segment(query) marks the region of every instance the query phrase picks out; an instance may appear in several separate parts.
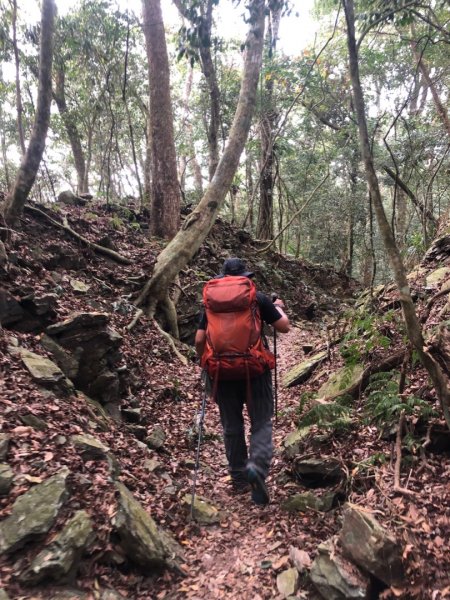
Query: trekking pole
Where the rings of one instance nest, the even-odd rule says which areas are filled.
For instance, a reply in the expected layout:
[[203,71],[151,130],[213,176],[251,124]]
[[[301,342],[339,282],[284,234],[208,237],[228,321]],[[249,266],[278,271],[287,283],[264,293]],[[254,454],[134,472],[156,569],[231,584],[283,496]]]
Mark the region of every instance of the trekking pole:
[[200,453],[200,449],[203,435],[203,426],[206,408],[207,392],[206,394],[206,388],[203,393],[203,397],[200,412],[198,416],[198,441],[194,471],[193,485],[192,489],[191,510],[191,518],[194,518],[194,507],[196,487],[197,478],[199,466]]
[[[275,359],[274,380],[275,401],[274,405],[275,415],[275,423],[277,426],[278,420],[278,414],[277,416],[278,408],[278,383],[277,360],[277,333],[275,327],[273,330],[273,351]],[[273,303],[278,297],[277,294],[273,293],[271,297]]]

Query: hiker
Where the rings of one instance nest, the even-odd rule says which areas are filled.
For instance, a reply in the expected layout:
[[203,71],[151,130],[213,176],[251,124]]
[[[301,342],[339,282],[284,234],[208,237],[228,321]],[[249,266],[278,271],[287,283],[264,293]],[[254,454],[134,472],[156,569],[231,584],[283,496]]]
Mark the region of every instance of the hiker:
[[[234,493],[241,493],[251,489],[253,501],[259,505],[269,504],[269,494],[265,483],[272,457],[272,419],[274,408],[271,369],[275,364],[275,358],[268,348],[262,335],[263,322],[272,325],[277,332],[285,333],[289,331],[289,320],[283,310],[284,304],[278,298],[274,304],[269,297],[257,291],[252,279],[254,273],[247,270],[243,261],[238,258],[231,258],[224,261],[221,274],[208,282],[203,290],[203,309],[195,339],[195,346],[200,363],[207,375],[207,382],[213,398],[218,404],[224,435],[225,449]],[[245,439],[243,409],[246,403],[251,425],[249,456]]]

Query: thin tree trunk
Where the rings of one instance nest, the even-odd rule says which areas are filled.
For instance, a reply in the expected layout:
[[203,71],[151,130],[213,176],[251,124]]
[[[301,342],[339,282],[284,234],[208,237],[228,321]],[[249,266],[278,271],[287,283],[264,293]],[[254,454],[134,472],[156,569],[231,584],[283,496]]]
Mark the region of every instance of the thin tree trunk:
[[12,0],[12,21],[13,43],[13,47],[15,67],[16,106],[17,114],[17,125],[20,145],[22,156],[24,156],[26,151],[23,123],[23,108],[20,81],[20,64],[17,40],[17,0]]
[[361,153],[364,161],[367,183],[372,200],[379,228],[391,265],[398,290],[408,337],[417,352],[433,383],[438,397],[441,403],[447,424],[450,429],[450,394],[443,374],[438,364],[434,359],[424,348],[424,340],[421,326],[416,314],[414,304],[411,296],[405,269],[383,206],[378,180],[375,170],[370,144],[365,113],[365,105],[360,81],[358,57],[355,38],[354,9],[353,0],[343,0],[345,14],[347,26],[347,35],[351,80],[359,133]]
[[170,74],[164,27],[161,9],[160,0],[143,0],[143,16],[148,62],[150,101],[150,133],[152,176],[150,230],[151,235],[171,239],[179,229],[181,196],[178,180],[173,125],[173,115],[170,91]]
[[76,124],[71,116],[66,102],[65,91],[65,74],[63,66],[59,66],[56,73],[55,80],[55,88],[53,94],[59,112],[67,133],[71,147],[77,176],[77,187],[78,193],[88,193],[88,175],[86,167],[86,163],[79,133]]
[[252,0],[249,4],[250,16],[250,31],[247,38],[244,70],[239,98],[227,145],[218,165],[214,176],[200,202],[195,209],[186,219],[181,230],[159,255],[151,278],[147,283],[137,301],[138,306],[142,304],[149,298],[151,299],[148,309],[149,314],[153,314],[157,301],[165,298],[170,285],[181,269],[185,267],[207,236],[223,203],[236,171],[247,138],[256,101],[257,86],[259,77],[264,36],[264,0]]
[[14,225],[22,214],[23,208],[35,180],[44,151],[47,132],[50,119],[50,108],[52,96],[52,82],[53,36],[56,8],[54,0],[42,0],[39,70],[39,81],[37,105],[34,124],[29,144],[20,166],[13,189],[7,197],[5,207],[5,219],[8,224]]
[[[261,150],[260,200],[256,235],[259,239],[268,240],[272,239],[274,234],[273,199],[275,186],[274,165],[275,156],[274,151],[274,132],[277,117],[273,101],[274,82],[270,72],[264,82],[264,88],[263,105],[260,128]],[[281,7],[270,11],[270,25],[267,36],[269,68],[272,66],[273,55],[276,45],[281,14]]]
[[411,46],[416,62],[417,60],[418,67],[427,86],[431,92],[436,109],[446,130],[448,135],[450,136],[450,121],[447,110],[440,98],[435,85],[431,78],[428,66],[417,48],[417,41],[411,41]]

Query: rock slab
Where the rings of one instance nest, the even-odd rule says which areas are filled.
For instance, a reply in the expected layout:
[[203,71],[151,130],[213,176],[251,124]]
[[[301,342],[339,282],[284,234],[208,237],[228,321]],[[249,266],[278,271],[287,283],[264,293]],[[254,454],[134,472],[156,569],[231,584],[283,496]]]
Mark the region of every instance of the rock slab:
[[23,546],[29,541],[37,539],[45,535],[51,528],[58,514],[59,510],[68,496],[66,482],[69,472],[68,468],[64,468],[58,473],[49,478],[45,481],[33,487],[27,492],[18,497],[13,505],[11,514],[0,522],[0,554],[12,553]]

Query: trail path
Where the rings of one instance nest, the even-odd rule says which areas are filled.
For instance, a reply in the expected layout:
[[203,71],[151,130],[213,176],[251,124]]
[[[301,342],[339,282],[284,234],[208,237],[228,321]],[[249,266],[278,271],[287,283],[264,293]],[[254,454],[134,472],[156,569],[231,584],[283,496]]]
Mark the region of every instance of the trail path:
[[[262,508],[254,505],[249,495],[232,496],[230,486],[222,440],[206,441],[202,448],[201,461],[203,467],[198,478],[198,493],[211,501],[226,513],[220,525],[200,526],[190,525],[185,531],[186,536],[182,543],[186,551],[188,574],[172,591],[172,598],[238,598],[251,600],[280,597],[276,587],[276,574],[290,566],[288,558],[290,545],[306,550],[311,550],[331,533],[335,527],[333,517],[314,514],[306,516],[291,516],[280,509],[280,501],[299,487],[295,482],[286,482],[282,476],[287,466],[281,455],[281,444],[284,437],[295,428],[294,418],[299,399],[298,387],[291,390],[282,389],[281,380],[286,370],[301,360],[302,355],[301,348],[302,343],[314,341],[316,337],[313,333],[294,327],[288,334],[278,337],[279,359],[278,424],[274,429],[275,454],[268,485],[271,497],[271,504]],[[205,429],[208,434],[221,432],[217,407],[209,404],[207,410]],[[311,597],[300,592],[297,597]]]

